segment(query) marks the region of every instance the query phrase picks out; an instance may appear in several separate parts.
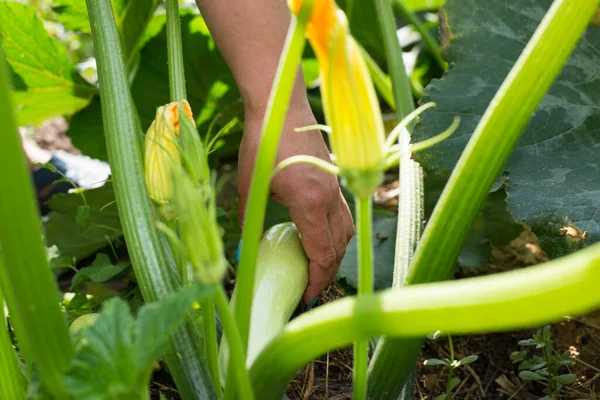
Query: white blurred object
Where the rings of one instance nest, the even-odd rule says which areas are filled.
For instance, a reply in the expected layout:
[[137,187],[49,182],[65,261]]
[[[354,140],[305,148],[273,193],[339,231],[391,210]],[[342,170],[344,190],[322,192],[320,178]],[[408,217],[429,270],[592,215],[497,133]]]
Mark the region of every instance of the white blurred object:
[[101,187],[109,177],[111,172],[110,167],[107,163],[84,155],[74,155],[61,150],[52,153],[65,163],[67,172],[66,176],[73,181],[80,187],[87,189],[91,189]]

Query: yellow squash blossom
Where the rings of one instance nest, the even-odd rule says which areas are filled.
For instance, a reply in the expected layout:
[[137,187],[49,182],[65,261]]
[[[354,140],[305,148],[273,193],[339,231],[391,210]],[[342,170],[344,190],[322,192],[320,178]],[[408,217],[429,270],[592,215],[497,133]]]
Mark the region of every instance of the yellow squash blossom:
[[[155,119],[148,130],[145,139],[145,176],[148,192],[151,198],[161,206],[170,203],[173,195],[172,172],[172,165],[180,165],[180,158],[177,140],[180,130],[179,110],[178,103],[174,102],[158,108]],[[193,122],[192,112],[188,102],[184,100],[183,107],[185,114]]]
[[[333,152],[336,158],[336,163],[345,177],[371,172],[380,172],[385,161],[385,131],[377,96],[366,64],[359,48],[349,31],[347,18],[333,0],[315,0],[310,20],[307,26],[308,39],[318,58],[321,81],[321,90],[326,121],[331,129],[330,137]],[[298,14],[303,0],[291,0],[291,10]]]

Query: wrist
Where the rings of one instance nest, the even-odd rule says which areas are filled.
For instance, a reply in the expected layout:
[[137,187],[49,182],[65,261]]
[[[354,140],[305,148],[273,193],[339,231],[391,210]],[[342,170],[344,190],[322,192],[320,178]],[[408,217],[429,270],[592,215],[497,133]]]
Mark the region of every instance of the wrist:
[[[246,86],[246,90],[242,90],[242,99],[244,104],[245,118],[246,123],[252,125],[261,124],[268,109],[272,83],[266,84],[260,84],[260,82],[253,85]],[[308,100],[305,84],[301,68],[299,69],[290,98],[286,117],[286,121],[293,119],[314,119]]]

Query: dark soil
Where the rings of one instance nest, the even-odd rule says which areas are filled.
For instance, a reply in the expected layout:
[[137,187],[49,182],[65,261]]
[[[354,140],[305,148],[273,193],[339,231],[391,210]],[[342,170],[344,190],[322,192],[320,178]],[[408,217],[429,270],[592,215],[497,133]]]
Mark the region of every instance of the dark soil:
[[[461,380],[452,399],[490,399],[535,400],[545,395],[543,385],[526,382],[519,378],[517,368],[509,359],[510,353],[520,349],[518,341],[530,337],[534,330],[496,334],[456,337],[452,339],[457,358],[475,354],[479,357],[477,361],[454,372]],[[585,317],[564,321],[552,326],[553,340],[560,351],[569,350],[576,362],[571,368],[578,378],[576,383],[563,390],[562,399],[585,400],[600,400],[600,311]],[[334,400],[351,399],[352,381],[352,349],[345,349],[332,352],[307,365],[290,383],[287,394],[291,400],[326,399]],[[547,261],[545,254],[537,245],[537,240],[534,234],[527,230],[508,246],[494,249],[490,260],[483,268],[457,271],[457,279],[521,268]],[[423,400],[433,399],[444,391],[448,373],[441,367],[425,367],[423,361],[430,358],[449,358],[449,346],[446,338],[435,341],[425,341],[418,364],[418,379],[415,392],[416,398]],[[40,147],[49,150],[64,150],[75,154],[79,153],[65,134],[66,124],[61,118],[46,123],[32,135]],[[377,192],[375,198],[376,203],[392,210],[396,208],[399,189],[396,177],[392,173]],[[155,372],[152,386],[153,398],[158,398],[160,392],[172,399],[179,399],[179,394],[167,373],[162,370]],[[343,289],[334,283],[319,299],[319,305],[344,296]],[[235,188],[229,183],[227,197],[235,195]]]

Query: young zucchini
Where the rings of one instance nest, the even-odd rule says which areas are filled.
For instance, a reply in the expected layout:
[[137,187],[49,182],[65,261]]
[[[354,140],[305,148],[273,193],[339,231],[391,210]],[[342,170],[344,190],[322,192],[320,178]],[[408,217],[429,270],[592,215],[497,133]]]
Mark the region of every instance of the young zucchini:
[[[271,227],[264,235],[259,245],[254,292],[251,314],[247,360],[247,366],[250,366],[256,357],[268,342],[275,337],[289,320],[299,303],[308,283],[308,271],[309,261],[303,249],[297,228],[293,223],[283,223]],[[219,362],[222,381],[225,382],[229,352],[227,341],[225,334],[221,341],[219,356]],[[229,305],[231,310],[235,308],[236,294],[235,288]]]

